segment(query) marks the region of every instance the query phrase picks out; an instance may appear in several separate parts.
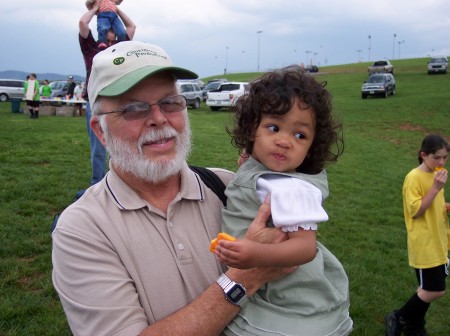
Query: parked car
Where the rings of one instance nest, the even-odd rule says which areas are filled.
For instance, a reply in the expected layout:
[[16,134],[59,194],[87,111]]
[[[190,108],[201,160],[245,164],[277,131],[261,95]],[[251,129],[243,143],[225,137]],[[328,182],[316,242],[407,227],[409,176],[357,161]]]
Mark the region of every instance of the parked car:
[[382,73],[378,74],[374,74],[369,77],[368,80],[363,83],[361,91],[362,98],[365,99],[369,96],[382,96],[386,98],[390,95],[395,95],[396,91],[396,84],[395,79],[393,75],[389,73]]
[[49,98],[60,98],[62,99],[66,97],[68,90],[69,85],[68,81],[54,81],[49,84],[52,90],[51,97]]
[[24,87],[25,81],[21,80],[11,79],[0,79],[0,102],[5,102],[13,98],[23,98],[24,96]]
[[249,83],[245,82],[224,82],[220,84],[219,89],[209,91],[207,95],[207,99],[206,103],[212,111],[217,111],[223,107],[230,107],[235,105],[238,99],[248,91],[249,87]]
[[214,90],[218,89],[221,84],[225,82],[227,82],[229,81],[225,79],[223,80],[215,80],[213,81],[208,83],[202,90],[202,95],[204,103],[207,99],[207,96],[208,92]]
[[207,84],[209,84],[213,82],[228,82],[229,80],[225,78],[216,78],[208,80]]
[[199,109],[202,99],[202,91],[197,83],[198,82],[188,80],[184,81],[180,80],[177,83],[181,95],[183,95],[186,99],[188,107],[189,106],[195,109]]
[[389,73],[393,74],[394,72],[394,68],[390,61],[386,60],[382,60],[378,61],[375,61],[372,65],[368,67],[368,72],[370,76],[370,74],[379,73]]
[[317,66],[315,65],[311,65],[313,64],[306,66],[305,69],[307,72],[313,73],[317,73],[319,70]]
[[428,63],[428,74],[437,73],[441,73],[446,74],[448,71],[448,61],[447,57],[444,56],[440,57],[432,57]]

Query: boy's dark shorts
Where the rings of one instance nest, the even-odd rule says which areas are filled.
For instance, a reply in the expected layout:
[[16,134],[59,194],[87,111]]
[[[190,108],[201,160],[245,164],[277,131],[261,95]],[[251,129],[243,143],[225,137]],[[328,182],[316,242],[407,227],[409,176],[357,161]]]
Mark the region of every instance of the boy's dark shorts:
[[448,264],[444,264],[439,266],[431,268],[425,269],[415,269],[416,275],[420,288],[432,292],[445,291],[446,287],[445,281],[448,274]]
[[30,100],[26,100],[26,104],[29,106],[33,107],[34,108],[38,108],[40,104],[40,101]]

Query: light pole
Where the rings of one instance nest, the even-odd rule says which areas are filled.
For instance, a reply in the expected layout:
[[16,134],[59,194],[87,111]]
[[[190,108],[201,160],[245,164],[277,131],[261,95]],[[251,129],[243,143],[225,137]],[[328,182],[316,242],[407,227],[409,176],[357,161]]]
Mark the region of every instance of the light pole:
[[306,50],[305,52],[306,54],[306,58],[307,56],[306,61],[306,66],[309,66],[309,54],[312,52],[308,50]]
[[371,35],[368,35],[369,44],[368,51],[368,60],[370,63],[371,53]]
[[228,68],[228,52],[229,48],[230,47],[226,46],[226,52],[225,65],[224,74],[227,74]]
[[394,61],[395,57],[395,40],[397,36],[397,35],[395,32],[393,35],[393,56],[392,58]]
[[360,50],[357,50],[358,54],[358,63],[361,62],[361,54],[362,50],[358,49]]
[[258,32],[257,30],[258,38],[258,42],[257,59],[257,72],[261,71],[260,70],[260,39],[261,33],[263,33],[262,29],[261,31],[260,29]]
[[403,39],[402,41],[398,41],[398,59],[400,59],[401,53],[401,44],[404,44],[405,42]]

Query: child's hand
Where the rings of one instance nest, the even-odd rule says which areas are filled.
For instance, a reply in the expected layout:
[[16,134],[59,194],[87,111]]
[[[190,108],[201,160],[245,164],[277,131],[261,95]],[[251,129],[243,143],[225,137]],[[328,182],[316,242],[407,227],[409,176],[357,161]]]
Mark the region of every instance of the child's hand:
[[249,240],[244,239],[242,240],[228,241],[224,240],[220,240],[217,245],[215,249],[215,255],[224,263],[228,266],[241,269],[247,269],[255,267],[254,260],[257,258],[256,253],[258,243],[253,242]]
[[443,169],[439,170],[435,173],[434,182],[435,185],[439,190],[444,187],[444,186],[447,181],[448,177],[448,172],[446,169]]
[[95,2],[96,1],[88,0],[85,2],[85,4],[88,10],[91,10],[92,9]]

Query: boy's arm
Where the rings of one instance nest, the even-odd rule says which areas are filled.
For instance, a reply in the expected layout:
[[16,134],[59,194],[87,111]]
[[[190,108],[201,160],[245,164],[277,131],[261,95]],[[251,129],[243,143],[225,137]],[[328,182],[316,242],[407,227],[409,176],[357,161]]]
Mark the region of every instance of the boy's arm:
[[437,195],[444,186],[447,181],[448,175],[448,170],[442,170],[437,172],[436,173],[432,186],[425,196],[422,199],[420,207],[417,213],[412,217],[415,219],[421,217],[425,212],[431,205]]
[[288,267],[300,265],[307,263],[314,259],[316,252],[316,231],[300,229],[296,232],[289,233],[289,239],[275,244],[262,244],[246,239],[231,241],[220,240],[216,248],[216,256],[224,263],[228,266],[243,269],[257,267]]
[[120,18],[124,24],[126,33],[129,39],[132,40],[134,37],[136,26],[134,22],[124,13],[121,9],[117,8],[117,13]]

